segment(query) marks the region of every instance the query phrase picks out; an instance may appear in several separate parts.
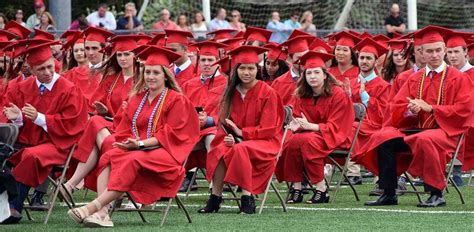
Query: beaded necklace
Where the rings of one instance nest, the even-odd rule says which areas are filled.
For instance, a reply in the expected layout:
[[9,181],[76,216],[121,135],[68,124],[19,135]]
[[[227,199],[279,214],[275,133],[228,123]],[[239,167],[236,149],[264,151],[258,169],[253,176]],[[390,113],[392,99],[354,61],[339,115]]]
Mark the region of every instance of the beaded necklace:
[[[155,133],[156,129],[162,110],[168,91],[168,87],[165,87],[162,92],[156,104],[153,109],[148,121],[147,128],[147,139],[153,137],[151,136]],[[143,109],[145,103],[149,95],[149,91],[147,91],[141,101],[132,119],[132,131],[135,138],[140,139],[140,138],[137,125],[137,121],[138,117]]]
[[[445,66],[442,72],[442,75],[440,84],[438,92],[437,105],[442,105],[445,99],[444,98],[445,96],[443,91],[444,83],[447,71],[447,66]],[[423,121],[419,121],[419,127],[422,128],[434,128],[436,124],[433,113],[432,115],[431,113],[428,118]],[[424,71],[423,70],[422,75],[419,84],[417,96],[418,99],[422,99],[423,90],[424,82],[426,76],[426,72]]]
[[117,83],[120,76],[120,73],[118,73],[115,78],[114,81],[111,86],[107,92],[108,92],[108,95],[109,97],[112,93],[114,88]]

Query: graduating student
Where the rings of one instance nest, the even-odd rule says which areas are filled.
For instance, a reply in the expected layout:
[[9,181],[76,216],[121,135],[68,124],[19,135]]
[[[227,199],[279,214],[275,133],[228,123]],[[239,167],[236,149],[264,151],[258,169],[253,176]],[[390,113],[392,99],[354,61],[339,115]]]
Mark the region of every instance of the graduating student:
[[56,42],[50,42],[30,47],[25,51],[27,55],[26,62],[30,65],[33,76],[18,84],[16,94],[9,96],[6,100],[6,105],[3,109],[3,113],[9,121],[21,127],[17,143],[27,147],[14,154],[9,160],[14,166],[12,174],[19,183],[19,195],[10,202],[14,212],[21,212],[29,187],[35,187],[44,182],[54,165],[59,165],[65,162],[68,151],[79,138],[83,130],[83,126],[87,120],[86,102],[78,88],[58,74],[54,72],[54,62],[50,46]]
[[244,45],[229,52],[234,66],[233,72],[229,80],[219,107],[219,118],[217,134],[211,144],[211,151],[207,154],[206,176],[208,180],[213,182],[212,192],[206,206],[200,209],[198,213],[213,213],[219,210],[222,199],[222,192],[224,182],[242,187],[241,206],[241,213],[248,214],[255,214],[255,201],[253,195],[263,193],[269,180],[273,173],[276,162],[276,156],[280,146],[282,130],[283,106],[277,93],[269,86],[261,81],[257,80],[258,70],[258,55],[266,51],[266,49],[248,45]]
[[[219,58],[219,50],[227,45],[211,41],[205,41],[199,43],[193,44],[192,47],[196,47],[198,51],[198,66],[201,72],[197,77],[191,79],[182,85],[182,92],[189,98],[195,107],[198,113],[200,124],[200,143],[197,144],[189,158],[186,169],[188,170],[195,167],[205,168],[206,155],[210,148],[210,144],[216,133],[216,123],[212,117],[208,116],[208,110],[204,108],[206,105],[211,95],[211,90],[220,86],[225,86],[227,82],[226,77],[221,74],[218,66],[212,66]],[[194,169],[187,173],[186,177],[180,190],[182,192],[186,191],[190,183]],[[219,101],[220,96],[211,96],[217,99],[210,99],[210,101]]]
[[85,54],[85,42],[81,32],[79,31],[75,31],[69,30],[62,34],[60,38],[64,40],[62,49],[64,53],[62,61],[62,72],[65,73],[70,70],[76,67],[80,66],[87,65],[88,61]]
[[297,30],[293,30],[295,31],[290,36],[288,40],[281,44],[281,46],[287,46],[288,50],[288,55],[290,59],[290,70],[281,76],[274,80],[271,86],[274,88],[281,98],[284,105],[288,105],[291,101],[293,97],[300,74],[301,69],[299,65],[295,62],[309,50],[309,45],[314,37],[306,35],[298,35]]
[[86,57],[89,63],[81,66],[76,67],[66,72],[63,76],[72,82],[81,89],[82,92],[88,101],[88,105],[92,103],[91,98],[99,84],[101,76],[99,72],[93,72],[93,70],[100,66],[100,64],[103,60],[103,54],[102,50],[105,46],[107,39],[114,34],[104,29],[92,27],[88,27],[84,32],[85,39],[84,44]]
[[342,83],[347,77],[350,80],[357,79],[359,72],[357,61],[357,57],[352,47],[361,40],[358,37],[351,33],[343,31],[336,34],[331,38],[336,41],[336,45],[334,51],[335,58],[332,63],[330,68],[328,69],[331,74],[333,74],[336,79]]
[[193,34],[187,31],[173,30],[165,30],[166,36],[164,39],[165,46],[171,49],[182,56],[173,63],[172,70],[176,77],[176,81],[180,87],[187,81],[195,77],[195,65],[191,61],[187,54],[189,42],[189,38],[193,38]]
[[[417,32],[421,39],[422,53],[427,63],[426,67],[411,75],[396,95],[391,105],[391,126],[384,127],[378,132],[374,133],[366,144],[367,148],[361,150],[370,151],[365,154],[355,154],[354,159],[375,174],[379,175],[379,187],[385,191],[376,201],[366,202],[367,206],[390,205],[397,205],[398,201],[394,191],[397,186],[397,175],[407,170],[411,175],[421,177],[425,185],[425,190],[431,193],[430,197],[417,206],[422,207],[437,207],[447,205],[441,191],[446,187],[445,176],[445,168],[451,154],[455,148],[459,135],[467,129],[467,121],[471,113],[472,96],[470,80],[462,73],[455,68],[447,65],[444,61],[445,51],[445,43],[442,35],[450,30],[435,26],[428,26]],[[402,132],[407,128],[418,128],[424,130],[413,134]],[[404,157],[398,153],[411,150],[411,155]]]
[[[78,147],[73,156],[79,163],[73,175],[61,188],[63,195],[70,199],[77,185],[87,176],[84,187],[94,190],[96,189],[96,179],[98,173],[93,171],[101,155],[111,148],[114,138],[109,136],[115,131],[115,127],[119,124],[121,117],[120,113],[123,102],[127,100],[134,81],[134,53],[132,52],[137,46],[137,38],[140,36],[132,35],[119,35],[111,39],[112,47],[112,54],[107,61],[104,62],[99,70],[102,70],[102,77],[98,87],[91,98],[93,109],[89,109],[89,112],[94,112],[95,115],[90,118],[85,128],[84,133],[78,143]],[[103,117],[108,117],[113,118],[113,121],[108,121]]]
[[389,51],[386,56],[385,65],[380,73],[382,78],[392,86],[397,76],[401,73],[411,68],[411,64],[409,62],[409,58],[407,54],[411,43],[409,40],[392,40],[388,42],[389,47]]
[[107,213],[108,204],[126,192],[130,193],[135,201],[145,204],[150,204],[164,197],[175,197],[184,175],[184,169],[182,165],[199,138],[199,121],[194,106],[182,93],[174,80],[174,76],[168,68],[171,63],[180,57],[181,55],[164,48],[151,46],[138,55],[141,60],[145,61],[144,71],[140,78],[134,86],[126,108],[123,112],[122,119],[116,130],[114,148],[103,155],[99,162],[100,174],[98,178],[98,197],[83,207],[73,209],[68,211],[68,215],[77,223],[83,223],[87,227],[112,227],[113,223]]
[[262,80],[269,85],[272,85],[273,81],[285,73],[289,71],[289,67],[286,61],[287,57],[286,51],[278,44],[273,42],[270,42],[263,47],[270,49],[266,55],[266,59],[263,66],[262,73]]
[[325,62],[333,58],[331,54],[310,51],[300,58],[300,63],[304,68],[303,76],[297,87],[293,107],[293,118],[289,126],[294,133],[284,146],[282,154],[277,166],[276,175],[279,181],[293,182],[294,187],[287,203],[298,203],[303,201],[302,185],[304,169],[307,173],[310,181],[316,186],[316,191],[308,203],[327,203],[329,198],[324,179],[324,160],[333,150],[343,144],[349,137],[354,119],[354,115],[352,103],[349,97],[342,88],[337,86],[335,78],[327,70]]
[[[357,138],[357,144],[365,144],[373,133],[381,129],[383,122],[384,114],[387,106],[389,91],[389,84],[376,74],[375,67],[377,58],[386,53],[387,49],[386,48],[370,38],[366,38],[354,46],[354,50],[358,51],[358,61],[360,73],[359,72],[358,78],[350,80],[346,77],[344,81],[344,88],[347,94],[351,95],[352,102],[364,104],[367,108],[366,114]],[[362,184],[362,177],[360,171],[360,166],[350,162],[348,166],[348,180],[353,184]],[[356,123],[354,123],[353,133],[355,133]],[[345,185],[346,181],[343,182]]]

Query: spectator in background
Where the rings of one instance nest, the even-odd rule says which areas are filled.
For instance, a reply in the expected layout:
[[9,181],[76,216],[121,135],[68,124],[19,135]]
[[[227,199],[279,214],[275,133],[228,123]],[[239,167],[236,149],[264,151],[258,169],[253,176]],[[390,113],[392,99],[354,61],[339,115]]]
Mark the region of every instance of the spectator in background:
[[116,22],[115,17],[112,12],[108,11],[108,6],[106,3],[102,3],[98,5],[98,10],[88,15],[86,18],[90,26],[96,27],[100,27],[109,30],[115,30],[117,26],[116,27]]
[[34,2],[35,14],[29,16],[26,22],[26,27],[32,30],[37,25],[40,23],[40,18],[43,12],[46,10],[43,0],[35,0]]
[[26,27],[26,24],[23,20],[24,17],[23,12],[21,9],[18,9],[15,14],[15,21],[21,25],[25,27]]
[[71,24],[69,28],[69,30],[84,30],[88,27],[88,23],[86,19],[86,16],[82,13],[80,13]]
[[206,22],[204,20],[203,12],[199,11],[195,13],[194,18],[194,23],[191,24],[191,30],[195,36],[196,40],[198,38],[203,38],[203,40],[206,36],[207,30],[208,30]]
[[178,26],[171,20],[170,19],[170,11],[166,8],[161,11],[161,16],[160,21],[159,21],[154,24],[153,25],[152,29],[161,30],[169,29],[176,30],[178,29]]
[[230,24],[231,28],[238,30],[236,31],[241,31],[245,32],[246,30],[246,25],[244,23],[240,22],[241,18],[241,15],[239,11],[237,10],[233,10],[231,13],[231,20]]
[[400,15],[400,10],[399,5],[395,3],[391,7],[390,12],[390,16],[388,16],[385,20],[385,27],[387,32],[387,36],[391,38],[393,37],[393,33],[404,33],[406,29],[405,19]]
[[288,29],[300,29],[301,27],[301,25],[298,20],[299,20],[299,14],[297,12],[293,12],[290,18],[291,19],[286,20],[284,23]]
[[140,31],[144,29],[143,25],[142,24],[138,18],[136,17],[137,11],[135,4],[136,3],[130,2],[129,2],[125,4],[124,16],[120,16],[117,21],[117,29],[120,30],[133,30]]
[[217,11],[216,17],[209,23],[209,31],[213,31],[221,29],[231,29],[231,27],[228,21],[226,21],[226,10],[223,8],[219,8]]
[[5,25],[8,23],[8,19],[6,17],[3,13],[0,13],[0,29],[4,29]]
[[45,31],[55,31],[56,29],[56,24],[52,16],[49,12],[45,11],[41,14],[40,21],[40,23],[33,28]]
[[300,21],[301,25],[301,29],[304,31],[309,32],[315,35],[316,37],[316,27],[313,23],[313,15],[311,11],[305,11],[302,16]]
[[178,29],[185,31],[191,31],[191,29],[188,23],[186,15],[180,15],[177,20],[177,23]]
[[271,34],[270,41],[272,42],[281,43],[288,39],[288,33],[286,30],[288,29],[280,20],[279,12],[275,11],[273,13],[272,11],[271,19],[268,23],[266,27],[266,29],[273,31],[272,36]]

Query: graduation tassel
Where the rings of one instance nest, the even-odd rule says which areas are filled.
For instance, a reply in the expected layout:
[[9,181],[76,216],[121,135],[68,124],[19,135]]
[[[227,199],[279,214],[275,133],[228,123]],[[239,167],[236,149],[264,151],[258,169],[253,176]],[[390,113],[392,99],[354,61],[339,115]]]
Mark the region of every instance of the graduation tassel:
[[405,55],[404,59],[406,59],[405,66],[404,64],[404,69],[402,70],[407,70],[407,69],[411,55],[410,51],[412,50],[413,46],[413,44],[412,43],[408,43],[408,46],[405,51]]
[[208,90],[210,89],[213,84],[214,80],[214,78],[219,68],[219,66],[210,77],[209,80],[208,86]]
[[196,56],[196,63],[197,63],[194,67],[194,68],[193,72],[195,76],[199,73],[197,73],[198,71],[198,66],[200,57],[200,53],[199,49],[197,49]]

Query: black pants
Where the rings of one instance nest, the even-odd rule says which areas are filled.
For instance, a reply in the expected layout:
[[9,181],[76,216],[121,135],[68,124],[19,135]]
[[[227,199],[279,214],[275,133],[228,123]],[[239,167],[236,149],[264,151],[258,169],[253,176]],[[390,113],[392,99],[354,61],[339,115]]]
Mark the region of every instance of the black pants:
[[[379,177],[379,188],[383,189],[386,194],[393,195],[395,194],[395,190],[398,185],[398,180],[396,166],[397,168],[396,159],[396,153],[410,150],[409,146],[404,142],[403,138],[396,138],[387,141],[381,144],[378,148],[378,155]],[[425,191],[430,192],[434,195],[440,195],[442,191],[431,186],[425,184]]]

